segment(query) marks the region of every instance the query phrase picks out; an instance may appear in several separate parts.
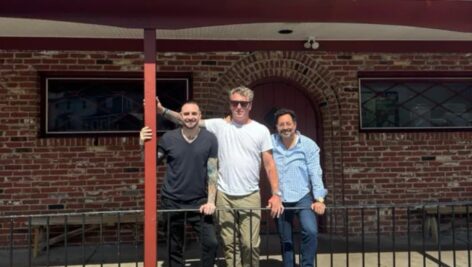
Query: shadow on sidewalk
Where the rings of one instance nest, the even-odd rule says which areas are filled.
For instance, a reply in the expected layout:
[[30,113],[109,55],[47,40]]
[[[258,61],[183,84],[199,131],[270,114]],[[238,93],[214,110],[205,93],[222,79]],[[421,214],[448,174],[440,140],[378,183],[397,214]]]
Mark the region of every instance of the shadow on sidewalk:
[[[0,248],[0,267],[47,266],[120,266],[128,267],[135,266],[143,266],[143,244],[107,244],[100,246],[96,245],[76,246],[70,246],[66,248],[59,246],[53,246],[47,251],[42,251],[38,257],[32,259],[30,250],[26,248],[19,248],[12,250],[5,248]],[[345,259],[347,254],[365,255],[382,253],[387,254],[409,251],[423,255],[429,251],[448,250],[453,251],[467,248],[467,240],[456,239],[454,244],[449,235],[443,235],[440,246],[429,238],[424,238],[420,235],[415,235],[398,237],[386,236],[381,237],[373,236],[368,236],[363,239],[352,237],[335,237],[320,233],[318,252],[321,260],[326,261],[333,257]],[[278,235],[262,235],[260,267],[269,267],[282,266]],[[199,244],[195,241],[187,244],[185,256],[186,260],[186,266],[200,266],[199,255]],[[167,257],[166,243],[160,243],[158,247],[158,266],[162,266]],[[224,266],[223,253],[220,246],[217,265]],[[299,240],[296,240],[295,251],[299,252]]]

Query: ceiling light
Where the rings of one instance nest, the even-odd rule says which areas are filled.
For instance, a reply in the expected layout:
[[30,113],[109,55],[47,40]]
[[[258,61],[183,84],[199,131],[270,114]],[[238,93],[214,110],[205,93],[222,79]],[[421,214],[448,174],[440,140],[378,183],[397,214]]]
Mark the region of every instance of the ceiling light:
[[280,34],[289,34],[293,33],[293,30],[289,29],[282,29],[277,32]]

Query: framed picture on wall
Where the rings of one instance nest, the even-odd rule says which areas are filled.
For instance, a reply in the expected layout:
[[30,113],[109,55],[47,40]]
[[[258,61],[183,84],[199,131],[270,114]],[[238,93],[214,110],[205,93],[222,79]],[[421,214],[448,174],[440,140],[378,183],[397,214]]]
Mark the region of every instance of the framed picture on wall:
[[[143,127],[144,117],[143,110],[144,88],[143,73],[41,73],[42,95],[42,120],[41,135],[46,136],[83,135],[97,135],[110,134],[117,135],[136,134]],[[191,73],[159,73],[156,82],[157,94],[164,106],[174,110],[179,110],[181,105],[191,98]],[[158,118],[157,127],[159,133],[167,131],[176,127],[173,123],[163,118]]]

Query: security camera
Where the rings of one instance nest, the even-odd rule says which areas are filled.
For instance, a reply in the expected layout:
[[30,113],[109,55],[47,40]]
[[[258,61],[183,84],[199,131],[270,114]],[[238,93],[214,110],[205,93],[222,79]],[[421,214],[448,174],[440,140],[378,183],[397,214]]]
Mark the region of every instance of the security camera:
[[315,50],[319,48],[319,44],[315,39],[315,37],[308,37],[308,40],[304,43],[304,47],[307,49],[311,49]]

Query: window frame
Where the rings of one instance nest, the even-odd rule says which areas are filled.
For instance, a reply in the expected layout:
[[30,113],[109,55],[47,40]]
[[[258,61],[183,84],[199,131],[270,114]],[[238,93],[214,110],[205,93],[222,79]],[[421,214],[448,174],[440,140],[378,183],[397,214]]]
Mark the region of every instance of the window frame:
[[441,131],[472,131],[472,126],[441,126],[419,127],[403,127],[405,126],[397,127],[363,127],[363,118],[362,114],[363,110],[362,101],[362,80],[381,80],[390,81],[395,80],[408,82],[409,81],[434,80],[439,81],[443,80],[472,81],[472,72],[462,71],[453,72],[437,71],[427,71],[423,72],[419,71],[366,71],[358,73],[358,105],[359,118],[358,123],[360,132],[417,132],[434,131],[432,132]]
[[[40,119],[40,128],[39,137],[79,137],[102,136],[135,136],[140,130],[121,130],[99,131],[92,130],[88,131],[48,131],[48,109],[49,105],[48,100],[48,94],[47,81],[50,79],[65,79],[77,80],[81,79],[86,80],[121,80],[125,81],[138,80],[144,80],[142,72],[78,72],[71,71],[67,72],[39,72],[41,96]],[[186,99],[182,99],[183,102],[189,101],[193,96],[193,77],[191,72],[159,72],[155,75],[157,80],[186,80],[187,87],[185,89]],[[158,130],[158,135],[161,135],[169,130]],[[144,84],[143,86],[143,95],[144,93]]]

